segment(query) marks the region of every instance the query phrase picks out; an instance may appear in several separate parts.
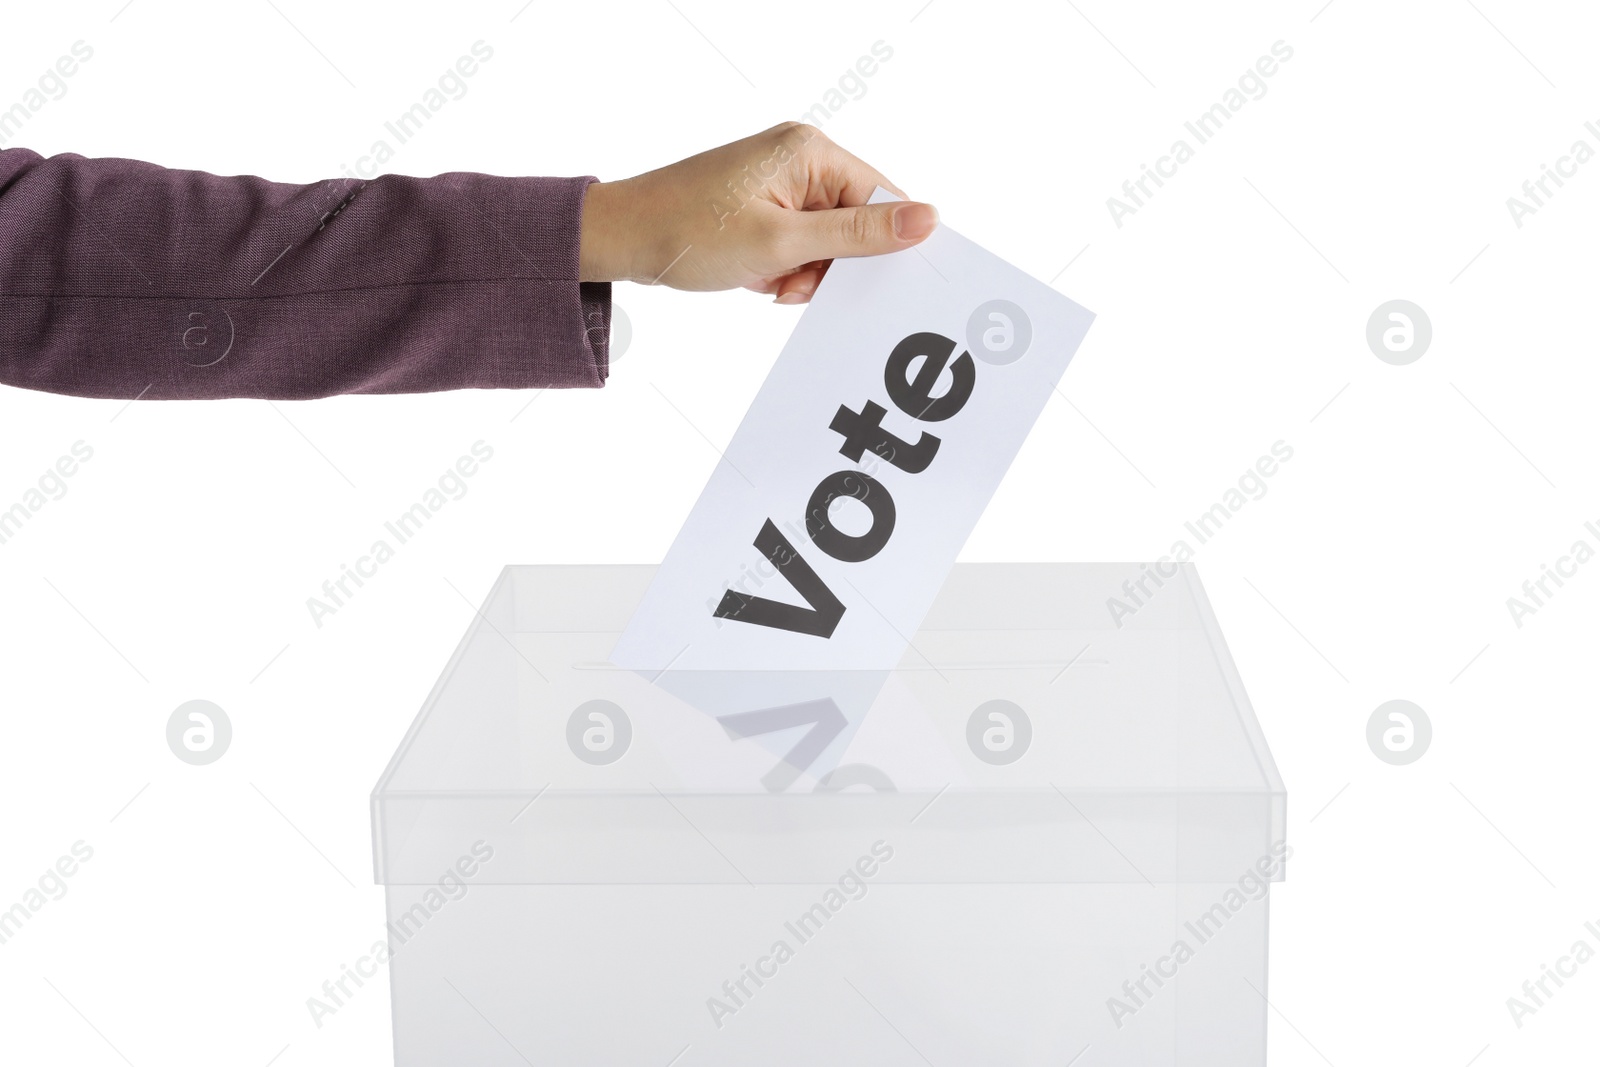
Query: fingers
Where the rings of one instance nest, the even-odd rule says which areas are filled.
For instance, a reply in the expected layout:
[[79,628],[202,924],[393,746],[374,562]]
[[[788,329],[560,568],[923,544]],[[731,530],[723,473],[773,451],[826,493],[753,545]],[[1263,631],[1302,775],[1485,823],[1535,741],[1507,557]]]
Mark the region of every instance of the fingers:
[[775,127],[762,136],[773,138],[788,152],[798,157],[803,166],[805,188],[797,191],[798,207],[808,210],[861,206],[866,203],[879,185],[905,200],[907,195],[879,171],[835,143],[820,129],[807,124],[791,123]]
[[[937,211],[930,205],[905,200],[906,194],[883,174],[833,142],[817,127],[787,122],[759,135],[774,159],[790,160],[784,171],[788,180],[770,191],[762,212],[767,224],[758,230],[760,270],[768,272],[759,284],[745,287],[773,295],[779,304],[800,304],[809,301],[835,258],[885,254],[909,248],[927,238],[938,225]],[[868,204],[874,192],[880,187],[903,199],[901,203]]]
[[777,280],[775,303],[788,305],[808,303],[814,294],[829,266],[829,262],[808,263],[798,270]]
[[818,175],[821,179],[814,192],[819,194],[805,205],[810,209],[860,206],[866,204],[877,187],[883,187],[902,199],[908,199],[907,194],[878,171],[846,150],[830,141],[823,135],[818,137]]
[[794,262],[805,263],[836,258],[885,254],[909,248],[927,238],[937,226],[938,213],[931,205],[914,202],[905,202],[786,213],[785,225],[788,230],[783,247]]
[[774,302],[784,304],[798,304],[808,302],[815,292],[832,262],[810,262],[791,271],[758,280],[742,287],[750,291],[776,297]]

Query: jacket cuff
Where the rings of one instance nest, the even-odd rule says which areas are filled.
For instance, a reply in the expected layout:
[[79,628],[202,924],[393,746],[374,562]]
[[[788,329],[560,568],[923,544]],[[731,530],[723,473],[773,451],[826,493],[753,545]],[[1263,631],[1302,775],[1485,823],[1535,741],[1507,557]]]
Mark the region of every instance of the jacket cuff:
[[[487,202],[503,204],[506,240],[499,256],[508,275],[525,279],[527,300],[507,310],[510,317],[503,340],[507,359],[502,365],[502,388],[571,388],[603,386],[609,374],[612,309],[612,283],[579,281],[583,207],[588,187],[599,179],[586,176],[574,178],[517,178],[487,179],[507,183],[506,197],[486,197]],[[524,235],[529,255],[523,256],[511,235]]]

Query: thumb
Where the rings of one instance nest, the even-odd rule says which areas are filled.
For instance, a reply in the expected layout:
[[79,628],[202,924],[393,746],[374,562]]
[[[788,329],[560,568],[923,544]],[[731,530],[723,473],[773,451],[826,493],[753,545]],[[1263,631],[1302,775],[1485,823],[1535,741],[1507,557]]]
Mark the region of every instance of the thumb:
[[892,202],[855,207],[804,211],[795,214],[797,260],[801,262],[821,261],[835,258],[878,255],[898,251],[919,243],[931,234],[938,224],[938,212],[930,204],[911,202]]

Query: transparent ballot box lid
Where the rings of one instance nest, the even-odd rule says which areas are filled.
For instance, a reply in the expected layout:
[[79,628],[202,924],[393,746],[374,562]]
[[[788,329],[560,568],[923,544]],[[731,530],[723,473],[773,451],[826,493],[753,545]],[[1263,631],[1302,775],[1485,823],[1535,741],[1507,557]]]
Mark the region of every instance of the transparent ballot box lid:
[[879,880],[906,883],[1222,883],[1235,880],[1285,838],[1285,789],[1193,567],[1110,563],[996,564],[957,564],[893,671],[669,671],[652,676],[615,667],[607,658],[656,570],[644,565],[511,566],[504,570],[374,790],[373,809],[376,879],[388,885],[427,885],[478,842],[492,842],[495,856],[475,881],[506,884],[823,884],[875,840],[893,840],[897,858]]

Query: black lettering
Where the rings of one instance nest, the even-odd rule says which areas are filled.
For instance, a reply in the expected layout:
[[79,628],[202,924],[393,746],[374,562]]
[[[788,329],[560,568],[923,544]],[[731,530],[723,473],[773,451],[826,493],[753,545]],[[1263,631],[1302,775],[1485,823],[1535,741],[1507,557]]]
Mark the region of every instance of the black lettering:
[[868,400],[858,414],[842,404],[829,427],[844,436],[845,440],[839,451],[848,458],[859,462],[867,450],[906,472],[915,474],[926,470],[939,449],[940,439],[924,431],[914,446],[883,429],[880,422],[888,410]]
[[[830,556],[842,562],[860,562],[875,556],[887,543],[894,528],[896,511],[892,498],[879,482],[860,472],[846,470],[837,472],[823,479],[815,489],[807,508],[807,530],[813,542]],[[831,524],[829,510],[832,502],[839,497],[851,497],[864,503],[872,514],[872,524],[866,533],[856,536],[844,534]]]
[[754,539],[754,545],[778,570],[807,603],[808,609],[728,589],[713,613],[715,617],[825,638],[831,637],[845,611],[843,603],[831,592],[769,518]]
[[[891,398],[903,412],[924,421],[943,421],[957,414],[969,399],[975,383],[975,365],[970,355],[964,351],[953,363],[949,360],[956,347],[954,341],[932,332],[920,332],[908,336],[895,347],[885,366],[885,386]],[[952,373],[952,383],[948,391],[936,398],[932,392],[948,362]],[[913,380],[906,377],[911,364],[920,357],[923,361]]]

